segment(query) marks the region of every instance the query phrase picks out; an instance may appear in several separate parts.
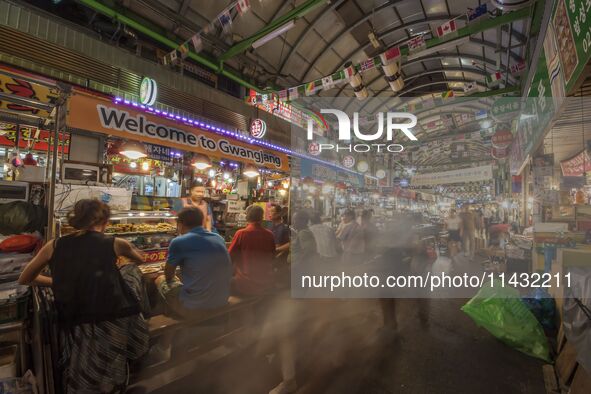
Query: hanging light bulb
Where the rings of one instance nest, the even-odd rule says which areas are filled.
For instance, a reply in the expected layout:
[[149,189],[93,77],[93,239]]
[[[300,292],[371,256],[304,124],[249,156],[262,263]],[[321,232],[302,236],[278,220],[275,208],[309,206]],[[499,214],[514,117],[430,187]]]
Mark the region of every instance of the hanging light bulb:
[[210,169],[208,172],[208,176],[210,177],[214,177],[216,173],[217,172],[213,169]]
[[284,189],[289,189],[290,184],[289,180],[284,180],[282,183],[283,190]]
[[193,161],[193,166],[199,170],[204,170],[212,166],[211,161],[208,157],[202,154],[197,154]]
[[226,180],[230,179],[230,174],[228,172],[224,172],[223,175],[223,179]]
[[119,151],[120,154],[130,159],[135,160],[142,158],[147,157],[145,146],[141,143],[134,141],[126,141],[120,146]]
[[228,179],[227,180],[228,183],[233,183],[234,181],[234,179],[230,178]]
[[134,169],[137,168],[137,164],[136,162],[132,162],[129,164],[130,168]]
[[244,175],[250,178],[258,176],[260,174],[257,168],[251,165],[248,165],[244,168],[243,173]]
[[273,187],[274,185],[273,181],[268,181],[267,184],[268,187]]
[[150,169],[150,165],[149,162],[145,161],[142,164],[142,169],[143,171],[147,171]]

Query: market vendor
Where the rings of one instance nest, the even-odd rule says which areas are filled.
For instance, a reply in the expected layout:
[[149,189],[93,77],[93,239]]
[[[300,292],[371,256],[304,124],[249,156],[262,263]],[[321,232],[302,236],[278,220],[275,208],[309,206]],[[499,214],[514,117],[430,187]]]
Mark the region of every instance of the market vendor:
[[190,193],[189,197],[183,199],[183,208],[191,207],[198,208],[203,214],[204,219],[203,224],[203,228],[207,230],[207,231],[211,231],[212,227],[212,217],[209,205],[204,199],[205,193],[205,186],[198,184],[194,184],[190,189]]

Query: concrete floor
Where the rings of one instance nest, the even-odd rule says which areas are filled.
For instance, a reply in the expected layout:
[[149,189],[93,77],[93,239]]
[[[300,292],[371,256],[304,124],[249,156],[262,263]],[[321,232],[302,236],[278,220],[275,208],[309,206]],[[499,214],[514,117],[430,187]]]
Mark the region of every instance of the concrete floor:
[[[545,393],[542,371],[543,362],[508,347],[477,326],[459,309],[467,300],[459,299],[436,299],[428,301],[428,319],[421,321],[417,315],[416,300],[399,300],[395,310],[400,325],[394,334],[380,329],[382,318],[377,300],[330,301],[318,308],[316,319],[324,322],[312,328],[309,323],[294,330],[298,348],[297,379],[299,386],[298,394],[314,394],[318,393],[337,394],[438,393],[470,394],[479,393]],[[190,376],[160,388],[152,393],[265,394],[281,381],[277,357],[271,360],[265,355],[256,356],[253,346],[234,352],[214,363],[203,363]],[[301,305],[314,308],[316,301],[310,300]]]

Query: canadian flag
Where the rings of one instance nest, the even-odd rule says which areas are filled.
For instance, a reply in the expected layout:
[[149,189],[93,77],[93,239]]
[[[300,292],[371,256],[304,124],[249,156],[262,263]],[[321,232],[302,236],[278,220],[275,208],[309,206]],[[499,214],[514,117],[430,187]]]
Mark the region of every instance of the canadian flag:
[[457,25],[455,20],[450,20],[437,28],[436,33],[438,37],[441,37],[457,30]]
[[250,5],[249,0],[239,0],[237,3],[236,8],[240,15],[244,14],[246,12],[250,9]]

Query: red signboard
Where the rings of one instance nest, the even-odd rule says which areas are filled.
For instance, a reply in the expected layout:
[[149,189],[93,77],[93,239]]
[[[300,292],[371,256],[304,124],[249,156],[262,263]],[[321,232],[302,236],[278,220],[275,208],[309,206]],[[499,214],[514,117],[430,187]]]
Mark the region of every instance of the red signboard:
[[497,130],[493,136],[492,135],[491,141],[494,147],[499,149],[503,149],[508,147],[511,143],[513,139],[513,135],[512,135],[511,131],[504,129],[506,130]]
[[585,149],[578,154],[571,158],[567,160],[559,162],[561,167],[563,176],[583,176],[587,172],[591,171],[591,158]]
[[[53,142],[53,132],[38,129],[33,127],[21,127],[18,148],[24,150],[40,151],[47,152],[50,141]],[[14,147],[16,142],[16,125],[12,124],[2,123],[0,126],[0,138],[0,146]],[[61,132],[59,136],[60,140],[59,151],[61,152],[63,147],[65,153],[69,153],[69,139]]]
[[166,261],[168,254],[168,250],[166,249],[160,249],[158,250],[150,250],[142,251],[141,253],[145,263],[153,263],[162,262]]

